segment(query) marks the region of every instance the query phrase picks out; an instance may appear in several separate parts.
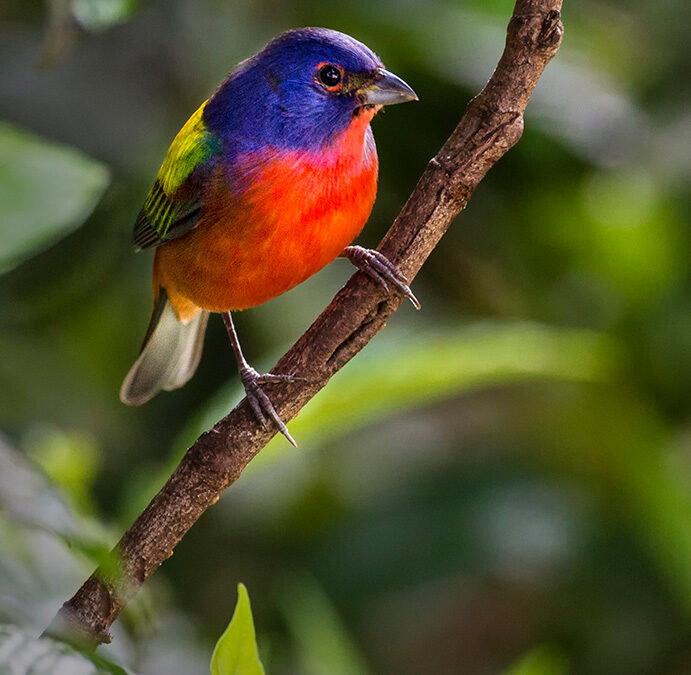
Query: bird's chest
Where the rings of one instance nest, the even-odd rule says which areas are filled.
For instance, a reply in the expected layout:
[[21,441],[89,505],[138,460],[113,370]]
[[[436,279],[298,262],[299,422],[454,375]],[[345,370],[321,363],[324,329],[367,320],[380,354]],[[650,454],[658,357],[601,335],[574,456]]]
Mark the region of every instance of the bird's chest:
[[293,287],[318,271],[341,253],[359,233],[370,215],[376,196],[377,174],[376,152],[372,151],[357,159],[349,156],[323,159],[297,156],[282,159],[265,168],[256,188],[257,194],[250,202],[256,225],[246,232],[241,245],[242,251],[235,251],[236,269],[247,286],[251,286],[263,297],[273,297]]
[[369,127],[364,125],[325,153],[286,152],[256,163],[239,200],[226,193],[208,213],[208,226],[200,226],[190,238],[194,238],[193,247],[186,247],[184,265],[177,264],[186,295],[205,308],[238,309],[258,305],[288,290],[308,278],[334,259],[357,236],[369,217],[376,195],[378,165],[376,151]]
[[313,273],[340,253],[359,233],[369,216],[376,196],[377,174],[376,152],[372,148],[360,152],[358,156],[345,152],[324,157],[294,155],[279,159],[266,168],[257,183],[256,198],[250,199],[251,207],[257,213],[257,221],[263,223],[263,227],[248,233],[248,237],[261,248],[265,248],[276,264],[292,267],[299,276],[302,271]]

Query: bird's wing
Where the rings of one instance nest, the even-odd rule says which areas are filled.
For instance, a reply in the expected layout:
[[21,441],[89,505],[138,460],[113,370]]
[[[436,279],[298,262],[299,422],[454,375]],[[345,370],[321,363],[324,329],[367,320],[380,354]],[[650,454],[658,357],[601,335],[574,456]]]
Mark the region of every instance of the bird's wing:
[[220,154],[221,146],[220,140],[205,128],[203,117],[205,102],[190,118],[178,133],[170,147],[153,185],[137,218],[134,228],[134,245],[137,250],[151,248],[181,236],[196,226],[201,216],[202,187],[214,163],[214,158]]

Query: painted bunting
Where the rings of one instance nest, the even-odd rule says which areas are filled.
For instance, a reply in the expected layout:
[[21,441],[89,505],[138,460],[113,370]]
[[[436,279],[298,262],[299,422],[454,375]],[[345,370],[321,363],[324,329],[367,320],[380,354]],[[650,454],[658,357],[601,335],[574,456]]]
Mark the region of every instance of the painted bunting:
[[126,405],[141,405],[160,391],[182,387],[191,377],[199,364],[209,312],[222,313],[238,364],[240,377],[255,415],[264,426],[270,417],[290,442],[295,443],[260,385],[294,378],[288,374],[258,374],[244,358],[230,312],[257,306],[293,288],[337,257],[346,257],[381,286],[404,294],[419,308],[404,276],[379,252],[350,245],[368,219],[376,197],[378,159],[370,122],[382,106],[418,99],[415,93],[403,80],[391,73],[368,47],[347,35],[328,29],[307,28],[283,32],[253,57],[239,64],[212,96],[188,120],[173,141],[134,225],[134,246],[138,250],[156,247],[153,269],[154,308],[140,354],[121,385],[120,398]]

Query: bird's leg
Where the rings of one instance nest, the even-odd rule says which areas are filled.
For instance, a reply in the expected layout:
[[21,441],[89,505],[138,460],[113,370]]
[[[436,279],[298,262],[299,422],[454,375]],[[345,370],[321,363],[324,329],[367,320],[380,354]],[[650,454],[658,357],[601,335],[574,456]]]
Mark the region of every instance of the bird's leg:
[[230,312],[224,312],[222,315],[238,365],[239,374],[248,400],[258,421],[266,428],[267,424],[266,416],[270,417],[275,423],[280,431],[293,446],[298,446],[288,431],[285,423],[281,420],[269,398],[262,390],[261,384],[285,381],[294,381],[302,378],[285,374],[260,374],[248,364],[243,354]]
[[409,299],[416,309],[420,309],[421,305],[409,287],[407,279],[394,264],[389,261],[383,254],[376,250],[368,249],[358,246],[347,246],[340,256],[347,258],[360,270],[366,274],[383,288],[386,292],[390,293],[389,283]]

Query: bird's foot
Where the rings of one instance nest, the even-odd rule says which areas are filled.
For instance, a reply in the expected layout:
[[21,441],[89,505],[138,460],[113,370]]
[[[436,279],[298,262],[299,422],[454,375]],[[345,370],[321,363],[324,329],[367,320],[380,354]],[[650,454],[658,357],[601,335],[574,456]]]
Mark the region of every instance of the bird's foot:
[[395,265],[379,251],[358,246],[349,246],[344,249],[343,256],[348,258],[357,268],[366,274],[384,289],[387,293],[391,293],[390,284],[410,300],[414,307],[419,310],[422,306],[409,287],[407,279]]
[[242,368],[239,374],[248,400],[256,418],[265,429],[267,425],[267,416],[272,419],[280,431],[293,446],[297,448],[297,444],[290,434],[286,426],[277,413],[271,401],[262,389],[261,384],[281,382],[291,382],[303,379],[299,377],[285,374],[276,374],[270,373],[260,374],[253,368],[248,366]]

